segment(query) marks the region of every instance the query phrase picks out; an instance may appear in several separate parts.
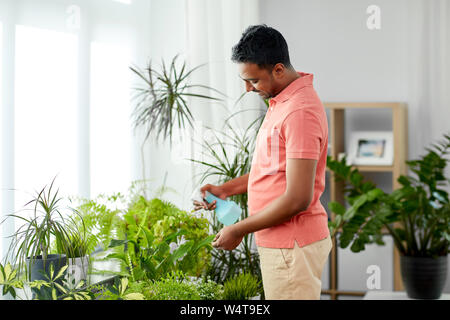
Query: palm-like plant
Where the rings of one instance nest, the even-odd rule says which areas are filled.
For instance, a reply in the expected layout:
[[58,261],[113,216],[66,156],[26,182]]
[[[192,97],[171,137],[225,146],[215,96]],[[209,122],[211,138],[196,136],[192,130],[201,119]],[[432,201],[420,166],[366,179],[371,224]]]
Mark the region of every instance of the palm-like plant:
[[[11,236],[13,239],[6,255],[17,265],[19,271],[27,270],[26,260],[29,260],[30,266],[35,263],[40,255],[45,264],[51,250],[52,241],[56,241],[59,245],[62,254],[71,255],[70,241],[74,236],[78,235],[78,231],[74,226],[70,218],[65,217],[61,210],[59,204],[62,198],[58,197],[58,190],[53,192],[55,177],[49,187],[45,186],[32,200],[25,204],[25,208],[32,205],[33,216],[29,218],[16,214],[7,215],[7,218],[15,218],[26,222]],[[76,209],[68,208],[73,212],[77,213]],[[28,277],[30,271],[28,269]]]
[[188,77],[196,70],[205,64],[198,66],[188,71],[186,69],[186,62],[183,63],[180,71],[177,71],[175,64],[178,57],[177,54],[173,59],[168,70],[163,60],[162,63],[162,69],[160,73],[152,67],[151,60],[144,72],[136,67],[129,67],[143,82],[144,86],[133,88],[137,92],[133,97],[135,104],[135,108],[133,114],[133,120],[134,128],[145,127],[146,134],[144,142],[148,139],[151,133],[155,132],[157,142],[162,134],[164,141],[167,137],[172,144],[172,134],[174,126],[177,125],[181,129],[185,129],[186,121],[193,128],[194,117],[186,101],[188,97],[193,97],[217,101],[222,101],[218,98],[201,94],[188,92],[188,90],[201,88],[211,90],[223,96],[221,92],[208,86],[197,84],[188,84]]

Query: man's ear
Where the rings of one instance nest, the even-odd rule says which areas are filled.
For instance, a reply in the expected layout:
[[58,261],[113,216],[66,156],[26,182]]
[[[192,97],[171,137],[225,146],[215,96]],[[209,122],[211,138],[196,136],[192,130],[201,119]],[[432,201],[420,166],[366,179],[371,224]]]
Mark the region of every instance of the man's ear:
[[272,72],[273,76],[278,79],[283,77],[286,71],[286,68],[282,63],[278,63],[273,67]]

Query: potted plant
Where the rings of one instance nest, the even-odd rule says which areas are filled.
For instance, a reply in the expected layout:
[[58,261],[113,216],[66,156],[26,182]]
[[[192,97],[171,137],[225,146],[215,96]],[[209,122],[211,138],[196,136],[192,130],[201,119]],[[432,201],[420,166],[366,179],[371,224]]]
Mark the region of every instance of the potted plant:
[[223,300],[259,300],[262,289],[262,284],[258,277],[250,273],[246,273],[244,272],[232,277],[226,281],[223,286]]
[[[88,246],[88,240],[83,228],[82,230],[75,229],[78,232],[70,234],[67,243],[67,255],[68,265],[67,272],[66,276],[69,284],[76,286],[81,280],[86,281],[87,279],[90,260],[89,257]],[[59,242],[57,243],[58,251],[60,253],[63,249],[63,245]]]
[[[63,214],[59,205],[61,199],[58,195],[58,190],[53,193],[53,187],[55,179],[54,178],[49,187],[45,186],[34,198],[25,205],[25,208],[31,206],[32,215],[30,218],[17,214],[9,214],[6,218],[14,218],[25,222],[12,235],[13,240],[10,245],[7,254],[17,268],[18,272],[22,274],[31,281],[48,279],[50,268],[52,265],[53,273],[58,274],[60,269],[64,267],[67,263],[67,255],[70,249],[70,235],[75,233],[66,222]],[[55,254],[51,253],[51,243],[56,240],[59,244],[60,252]]]
[[411,174],[397,178],[401,187],[389,194],[376,187],[373,183],[364,181],[363,177],[357,170],[347,165],[345,158],[339,161],[328,158],[327,166],[334,172],[336,179],[343,181],[346,185],[345,194],[350,207],[346,209],[342,204],[335,202],[329,203],[329,207],[335,214],[335,219],[329,223],[332,236],[340,232],[339,243],[341,248],[349,247],[354,253],[364,250],[366,244],[376,243],[382,245],[382,228],[385,227],[393,238],[395,245],[401,256],[401,269],[402,277],[408,296],[412,298],[427,299],[437,299],[441,294],[446,281],[448,255],[450,240],[450,203],[448,193],[445,189],[449,186],[449,179],[445,177],[445,169],[449,160],[447,156],[450,150],[450,135],[444,135],[444,140],[426,149],[428,153],[417,160],[407,161]]

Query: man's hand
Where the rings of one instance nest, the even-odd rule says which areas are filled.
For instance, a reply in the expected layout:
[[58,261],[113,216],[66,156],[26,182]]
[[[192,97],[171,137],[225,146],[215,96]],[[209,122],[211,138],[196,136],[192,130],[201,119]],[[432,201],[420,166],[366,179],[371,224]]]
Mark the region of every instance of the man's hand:
[[241,242],[244,236],[244,235],[238,233],[236,229],[235,230],[234,225],[229,225],[231,226],[226,226],[219,231],[216,236],[212,244],[213,247],[219,249],[228,250],[232,250],[236,248]]
[[[199,189],[202,195],[202,198],[205,198],[206,194],[205,195],[206,191],[207,191],[221,199],[226,199],[227,195],[223,187],[223,185],[221,186],[217,186],[209,184],[207,184]],[[216,208],[216,202],[215,200],[210,203],[208,203],[205,201],[201,202],[194,200],[193,202],[195,211],[200,209],[213,210]]]

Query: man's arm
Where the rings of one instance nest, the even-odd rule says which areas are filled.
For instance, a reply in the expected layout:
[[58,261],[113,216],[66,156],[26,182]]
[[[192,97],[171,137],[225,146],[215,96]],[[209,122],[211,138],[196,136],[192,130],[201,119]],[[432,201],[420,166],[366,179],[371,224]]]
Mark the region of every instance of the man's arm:
[[[203,198],[206,191],[210,192],[220,198],[225,199],[230,196],[246,193],[247,189],[249,174],[245,174],[245,175],[235,178],[219,186],[207,184],[200,188]],[[216,208],[216,200],[210,203],[206,203],[206,201],[200,202],[193,200],[194,210],[202,209],[213,210]]]
[[223,184],[222,187],[227,195],[228,197],[234,195],[243,194],[247,192],[249,173],[248,173],[244,175],[233,179]]
[[303,159],[287,159],[286,172],[286,189],[284,193],[260,212],[223,229],[223,235],[221,232],[217,235],[213,245],[219,248],[230,250],[234,249],[233,245],[237,242],[236,246],[246,234],[277,225],[289,220],[298,213],[306,210],[310,204],[312,200],[314,189],[314,185],[317,160]]

